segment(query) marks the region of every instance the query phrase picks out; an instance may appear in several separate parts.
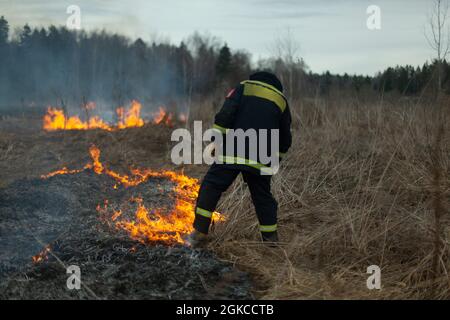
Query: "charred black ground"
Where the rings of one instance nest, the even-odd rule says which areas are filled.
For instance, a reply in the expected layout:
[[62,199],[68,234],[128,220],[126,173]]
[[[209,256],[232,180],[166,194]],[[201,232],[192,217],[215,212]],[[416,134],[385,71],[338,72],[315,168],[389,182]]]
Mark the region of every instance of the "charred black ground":
[[[235,269],[229,264],[219,260],[210,252],[194,250],[181,246],[169,246],[159,243],[144,244],[129,238],[127,234],[116,230],[104,220],[95,209],[107,199],[111,206],[122,205],[134,197],[142,197],[146,208],[163,207],[170,209],[174,205],[173,182],[162,178],[150,179],[136,187],[112,189],[116,181],[105,175],[96,175],[90,169],[75,175],[58,175],[48,179],[28,179],[16,181],[0,191],[0,221],[0,298],[5,299],[201,299],[240,299],[251,298],[248,275]],[[68,290],[66,286],[67,277],[66,268],[69,264],[81,267],[81,280],[84,285],[81,290]],[[47,243],[52,250],[42,262],[32,264],[31,257],[39,253]]]

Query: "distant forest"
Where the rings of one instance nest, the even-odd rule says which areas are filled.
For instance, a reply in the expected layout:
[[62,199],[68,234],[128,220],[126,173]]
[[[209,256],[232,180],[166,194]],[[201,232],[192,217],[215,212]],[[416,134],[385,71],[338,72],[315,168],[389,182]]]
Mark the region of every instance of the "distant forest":
[[[101,31],[97,32],[71,31],[64,27],[32,28],[27,25],[12,35],[7,19],[0,17],[0,108],[19,106],[40,106],[60,104],[78,105],[84,101],[104,102],[115,107],[126,104],[134,98],[144,103],[169,103],[173,101],[187,101],[225,91],[231,86],[246,78],[251,71],[258,69],[267,69],[275,72],[281,77],[290,98],[326,96],[336,92],[379,92],[414,96],[433,86],[435,63],[425,63],[422,67],[402,66],[390,68],[372,77],[357,75],[336,75],[329,72],[318,74],[310,71],[303,60],[288,54],[282,54],[253,64],[249,52],[231,50],[227,45],[213,37],[195,33],[178,45],[155,41],[148,44],[141,39],[133,41],[126,37]],[[450,65],[444,61],[442,83],[444,92],[450,93]]]

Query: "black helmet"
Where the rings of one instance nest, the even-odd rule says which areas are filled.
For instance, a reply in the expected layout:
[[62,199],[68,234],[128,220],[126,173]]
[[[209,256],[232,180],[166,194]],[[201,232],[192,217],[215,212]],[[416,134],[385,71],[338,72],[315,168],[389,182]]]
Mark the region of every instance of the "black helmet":
[[280,91],[283,92],[283,87],[280,81],[275,74],[265,71],[259,71],[250,75],[249,80],[260,81],[269,84],[273,86]]

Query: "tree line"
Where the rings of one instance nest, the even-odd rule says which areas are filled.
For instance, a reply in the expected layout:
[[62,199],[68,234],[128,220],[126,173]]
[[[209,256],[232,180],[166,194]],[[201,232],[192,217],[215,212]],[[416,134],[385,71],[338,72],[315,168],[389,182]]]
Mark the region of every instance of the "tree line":
[[[422,66],[414,67],[409,65],[405,66],[398,66],[394,68],[391,67],[380,73],[375,78],[374,85],[374,89],[387,92],[394,91],[407,95],[416,95],[421,93],[428,88],[431,90],[437,90],[439,85],[437,77],[438,63],[435,59],[431,64],[427,62]],[[441,64],[442,72],[441,89],[445,94],[450,94],[450,64],[444,59]]]
[[[370,90],[377,92],[397,92],[407,95],[421,94],[433,78],[435,63],[425,64],[421,67],[401,66],[387,69],[372,77],[357,75],[339,75],[326,72],[320,74],[311,72],[305,62],[294,53],[278,48],[280,52],[271,58],[252,63],[250,53],[239,50],[233,50],[213,36],[195,33],[178,45],[156,41],[146,42],[139,38],[133,41],[126,37],[101,31],[94,32],[72,31],[64,27],[32,28],[27,24],[11,35],[8,21],[0,16],[0,107],[58,104],[78,105],[84,101],[104,102],[115,107],[126,104],[134,98],[146,103],[169,103],[173,101],[186,101],[224,91],[247,77],[249,73],[257,69],[271,70],[280,76],[289,97],[294,98],[305,96],[328,95],[331,90],[358,92]],[[450,94],[450,65],[444,61],[442,87]]]
[[[409,65],[403,66],[389,67],[385,70],[373,76],[351,75],[346,73],[342,75],[338,74],[332,74],[328,71],[320,74],[310,72],[306,74],[306,82],[309,83],[309,94],[313,93],[312,89],[315,88],[318,95],[328,95],[333,89],[339,92],[346,91],[360,92],[370,90],[379,93],[387,94],[392,93],[408,96],[414,96],[426,92],[432,93],[438,91],[438,80],[437,76],[438,64],[436,60],[431,63],[426,62],[421,66],[416,67]],[[442,71],[441,90],[443,93],[450,94],[450,64],[444,59],[441,64]]]
[[147,43],[140,39],[133,41],[123,36],[102,31],[89,33],[82,31],[71,31],[64,27],[32,28],[26,25],[14,35],[10,35],[9,23],[1,16],[0,21],[0,105],[34,104],[69,103],[76,103],[82,100],[91,101],[103,101],[119,106],[133,99],[152,102],[159,102],[209,94],[217,88],[244,79],[250,71],[250,54],[240,51],[232,52],[226,44],[222,44],[213,37],[195,33],[186,40],[178,45],[157,42]]

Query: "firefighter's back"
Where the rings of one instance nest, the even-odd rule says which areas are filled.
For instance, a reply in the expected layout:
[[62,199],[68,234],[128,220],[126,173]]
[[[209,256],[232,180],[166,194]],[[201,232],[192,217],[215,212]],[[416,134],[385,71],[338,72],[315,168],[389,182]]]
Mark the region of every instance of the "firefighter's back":
[[241,100],[234,125],[234,129],[241,129],[245,130],[252,129],[280,129],[280,121],[287,104],[286,99],[281,91],[269,84],[259,81],[246,80],[248,81],[242,81],[240,90],[242,91]]

